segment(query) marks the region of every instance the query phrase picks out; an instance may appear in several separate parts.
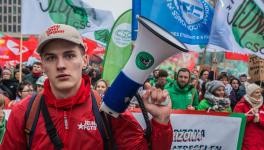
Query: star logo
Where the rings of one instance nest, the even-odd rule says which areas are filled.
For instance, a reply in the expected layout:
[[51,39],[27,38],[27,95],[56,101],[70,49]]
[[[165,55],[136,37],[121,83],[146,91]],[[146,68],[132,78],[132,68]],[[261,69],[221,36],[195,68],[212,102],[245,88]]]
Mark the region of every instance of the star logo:
[[95,121],[91,121],[85,120],[84,123],[81,122],[77,125],[79,130],[89,130],[87,131],[93,130],[97,130],[97,125]]

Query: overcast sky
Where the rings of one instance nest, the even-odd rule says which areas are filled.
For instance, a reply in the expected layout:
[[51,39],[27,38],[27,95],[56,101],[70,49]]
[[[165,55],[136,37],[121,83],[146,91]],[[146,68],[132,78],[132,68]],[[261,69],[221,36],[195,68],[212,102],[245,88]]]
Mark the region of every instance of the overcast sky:
[[120,15],[127,10],[132,8],[132,0],[85,0],[89,2],[89,4],[95,8],[108,10],[112,11],[114,18],[117,19],[119,15]]

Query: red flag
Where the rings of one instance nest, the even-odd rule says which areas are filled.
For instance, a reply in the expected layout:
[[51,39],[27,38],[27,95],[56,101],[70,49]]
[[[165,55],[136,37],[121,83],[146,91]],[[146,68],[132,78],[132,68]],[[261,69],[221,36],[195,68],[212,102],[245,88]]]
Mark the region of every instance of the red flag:
[[[5,61],[20,61],[20,39],[17,39],[6,35],[1,39],[0,46],[0,59],[2,62]],[[38,43],[36,38],[34,36],[30,36],[27,41],[23,41],[22,54],[22,61],[27,61],[30,56],[32,55],[36,48],[37,44]]]
[[87,49],[86,53],[91,56],[91,55],[98,54],[104,54],[105,52],[105,47],[101,45],[95,41],[92,40],[87,38],[83,38],[83,40],[86,45],[88,49]]
[[249,58],[249,55],[244,54],[240,54],[231,52],[226,52],[225,54],[225,58],[229,60],[240,60],[246,62],[248,62]]

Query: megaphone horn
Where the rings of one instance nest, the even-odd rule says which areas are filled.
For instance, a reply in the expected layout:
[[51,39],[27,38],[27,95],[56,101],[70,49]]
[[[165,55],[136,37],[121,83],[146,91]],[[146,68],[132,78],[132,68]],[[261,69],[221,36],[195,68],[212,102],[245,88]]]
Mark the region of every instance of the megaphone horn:
[[154,69],[163,61],[169,57],[178,53],[183,52],[188,52],[187,48],[180,42],[170,34],[154,23],[147,19],[143,17],[138,17],[139,27],[137,39],[132,53],[126,65],[125,66],[116,78],[106,93],[103,100],[103,104],[101,106],[101,110],[117,118],[119,114],[125,111],[129,104],[129,100],[135,95],[138,89],[145,81]]

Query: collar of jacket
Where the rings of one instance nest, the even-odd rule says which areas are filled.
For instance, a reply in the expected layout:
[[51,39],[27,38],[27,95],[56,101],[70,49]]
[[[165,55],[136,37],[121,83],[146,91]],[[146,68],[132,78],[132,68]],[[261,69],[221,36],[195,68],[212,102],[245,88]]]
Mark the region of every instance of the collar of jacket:
[[43,94],[45,99],[46,104],[51,107],[55,107],[59,109],[68,109],[80,104],[84,103],[88,100],[90,100],[90,98],[91,86],[89,77],[87,75],[83,75],[81,85],[77,93],[73,96],[68,98],[62,99],[58,99],[56,98],[51,90],[51,89],[48,78],[44,83],[44,90]]
[[192,85],[187,84],[185,87],[181,88],[176,80],[174,83],[174,87],[175,91],[182,92],[182,93],[186,93],[190,91],[193,87]]

